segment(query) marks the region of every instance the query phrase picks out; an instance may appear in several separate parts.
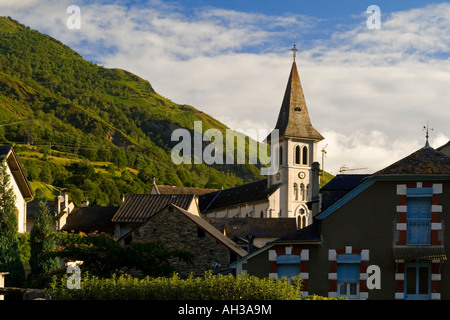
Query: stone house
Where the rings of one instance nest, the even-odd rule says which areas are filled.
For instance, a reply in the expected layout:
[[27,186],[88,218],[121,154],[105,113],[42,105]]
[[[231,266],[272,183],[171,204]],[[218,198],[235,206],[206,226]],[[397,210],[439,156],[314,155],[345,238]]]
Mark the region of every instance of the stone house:
[[200,216],[195,194],[131,194],[126,197],[118,209],[112,217],[111,221],[114,225],[114,236],[119,239],[129,232],[147,221],[151,217],[169,204],[173,204],[180,208],[189,212],[197,216]]
[[191,252],[194,256],[194,260],[193,264],[187,264],[183,261],[176,260],[171,262],[179,272],[180,276],[184,277],[193,274],[197,276],[203,276],[205,271],[212,270],[215,272],[221,272],[227,270],[229,264],[244,256],[247,253],[235,243],[198,215],[193,214],[171,203],[152,215],[144,222],[120,238],[121,243],[126,244],[134,242],[159,242],[164,244],[168,249],[183,250]]

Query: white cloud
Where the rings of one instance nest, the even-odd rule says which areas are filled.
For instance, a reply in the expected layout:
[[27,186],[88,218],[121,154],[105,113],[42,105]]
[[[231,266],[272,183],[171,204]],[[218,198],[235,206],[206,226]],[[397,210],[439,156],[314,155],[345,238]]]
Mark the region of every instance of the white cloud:
[[421,128],[429,121],[433,129],[430,140],[436,148],[448,141],[447,123],[450,115],[449,107],[450,61],[447,57],[450,47],[450,4],[444,3],[382,15],[381,30],[368,30],[363,16],[360,24],[341,32],[336,32],[330,38],[309,42],[307,47],[301,43],[305,33],[314,33],[320,22],[314,17],[289,14],[277,17],[207,7],[186,14],[182,8],[159,1],[151,1],[146,5],[128,8],[124,5],[81,3],[82,29],[73,31],[65,28],[66,11],[69,1],[28,1],[26,6],[12,6],[0,0],[0,11],[34,28],[47,33],[70,46],[88,59],[96,61],[106,66],[123,68],[149,80],[157,92],[178,103],[190,104],[223,122],[234,129],[271,129],[275,124],[283,96],[292,60],[289,50],[294,29],[300,41],[298,45],[297,62],[304,91],[313,124],[326,138],[321,145],[328,143],[327,164],[335,174],[343,164],[349,167],[366,167],[373,172],[411,153],[424,144],[425,135]]

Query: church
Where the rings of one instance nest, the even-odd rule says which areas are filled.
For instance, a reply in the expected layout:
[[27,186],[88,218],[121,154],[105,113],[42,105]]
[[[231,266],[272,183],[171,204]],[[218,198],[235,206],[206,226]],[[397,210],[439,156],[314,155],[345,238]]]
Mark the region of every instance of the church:
[[[317,145],[324,137],[312,126],[295,59],[297,50],[294,44],[293,51],[293,61],[278,118],[274,130],[278,130],[279,139],[276,149],[279,158],[275,174],[267,176],[267,178],[230,188],[219,190],[207,190],[199,188],[194,188],[159,186],[154,183],[152,194],[161,194],[194,193],[198,198],[198,210],[202,217],[211,219],[244,218],[284,218],[295,219],[297,229],[302,228],[310,224],[314,215],[318,213],[319,207],[319,184],[320,166],[316,159]],[[267,141],[270,146],[271,143],[269,135]]]
[[[207,218],[230,218],[234,217],[273,218],[295,218],[298,229],[310,224],[314,215],[318,213],[319,203],[319,184],[320,166],[316,158],[318,142],[325,138],[312,126],[295,59],[296,48],[294,44],[293,51],[293,61],[278,118],[274,129],[278,131],[279,138],[278,145],[278,167],[275,174],[269,176],[265,179],[235,187],[217,191],[203,195],[199,198],[200,212]],[[266,140],[270,146],[270,137]]]

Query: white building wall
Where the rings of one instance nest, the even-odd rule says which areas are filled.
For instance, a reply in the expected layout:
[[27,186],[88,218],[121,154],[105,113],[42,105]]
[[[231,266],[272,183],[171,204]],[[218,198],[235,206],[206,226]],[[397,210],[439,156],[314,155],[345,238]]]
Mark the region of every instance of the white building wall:
[[23,196],[17,183],[14,178],[10,169],[8,165],[7,166],[7,173],[9,174],[10,178],[10,183],[15,195],[15,203],[18,215],[17,214],[18,222],[18,232],[21,233],[25,233],[26,231],[26,202]]

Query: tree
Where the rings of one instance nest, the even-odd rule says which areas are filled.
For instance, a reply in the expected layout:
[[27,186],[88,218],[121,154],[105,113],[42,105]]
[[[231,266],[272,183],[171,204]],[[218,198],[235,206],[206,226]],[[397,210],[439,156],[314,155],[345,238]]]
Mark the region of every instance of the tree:
[[6,278],[6,285],[19,287],[23,285],[25,278],[25,274],[23,265],[20,259],[20,253],[18,233],[18,221],[16,213],[17,209],[15,205],[15,196],[13,190],[10,186],[10,178],[7,170],[6,163],[4,158],[0,158],[0,272],[9,272],[9,274]]
[[154,277],[161,276],[170,276],[177,269],[169,262],[176,257],[187,263],[193,263],[194,256],[189,252],[182,250],[172,250],[168,249],[161,243],[156,242],[140,243],[131,243],[127,246],[123,246],[115,239],[109,235],[101,233],[95,233],[87,235],[83,233],[72,233],[63,232],[56,234],[62,246],[58,250],[54,250],[52,255],[63,259],[67,259],[73,261],[83,261],[82,266],[83,272],[88,272],[93,275],[101,277],[108,277],[112,274],[126,272],[132,270],[140,270],[142,274]]
[[53,221],[47,202],[44,195],[40,193],[38,200],[38,212],[33,226],[30,232],[30,259],[29,261],[31,269],[30,278],[34,280],[38,279],[47,273],[55,269],[59,268],[59,263],[56,258],[47,256],[45,253],[55,248],[56,233],[53,227]]

